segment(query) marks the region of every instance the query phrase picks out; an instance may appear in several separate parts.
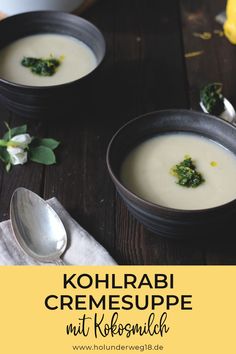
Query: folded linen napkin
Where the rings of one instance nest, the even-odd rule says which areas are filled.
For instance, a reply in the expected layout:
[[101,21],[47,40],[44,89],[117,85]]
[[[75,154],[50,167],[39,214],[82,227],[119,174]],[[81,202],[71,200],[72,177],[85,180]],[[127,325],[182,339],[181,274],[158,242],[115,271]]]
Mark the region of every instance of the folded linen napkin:
[[[61,219],[67,232],[68,244],[66,251],[61,258],[65,264],[72,265],[116,265],[116,263],[106,250],[86,231],[72,218],[55,197],[47,201],[50,206],[54,209]],[[12,230],[10,220],[0,223],[0,265],[40,265],[53,264],[51,263],[45,263],[37,261],[24,253],[16,241]]]

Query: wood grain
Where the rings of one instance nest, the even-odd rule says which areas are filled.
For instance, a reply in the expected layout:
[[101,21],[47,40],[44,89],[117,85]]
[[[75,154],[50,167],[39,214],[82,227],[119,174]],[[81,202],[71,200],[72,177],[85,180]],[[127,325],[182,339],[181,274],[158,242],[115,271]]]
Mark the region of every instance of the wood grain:
[[[227,95],[236,103],[234,82],[232,72],[236,70],[235,47],[230,46],[225,38],[215,37],[208,43],[192,37],[192,31],[212,31],[220,26],[214,23],[213,15],[221,10],[223,1],[216,0],[213,7],[211,0],[194,2],[185,0],[180,1],[174,0],[159,1],[153,0],[101,0],[83,13],[84,17],[91,21],[101,29],[105,37],[107,45],[107,54],[96,83],[91,89],[91,93],[82,105],[78,102],[76,111],[67,114],[62,122],[56,120],[42,123],[34,121],[29,122],[30,134],[53,137],[63,142],[57,151],[58,165],[46,167],[31,163],[22,167],[18,166],[9,175],[0,170],[1,190],[0,218],[7,219],[10,196],[16,187],[22,185],[39,193],[45,198],[56,196],[77,221],[91,233],[98,241],[102,243],[120,264],[175,264],[236,263],[236,257],[233,252],[214,250],[212,246],[182,242],[161,238],[149,232],[131,216],[124,204],[116,193],[107,171],[105,159],[108,142],[116,130],[124,123],[138,115],[154,110],[169,108],[198,108],[198,90],[205,82],[219,80],[224,83]],[[204,55],[184,61],[184,51],[204,50]],[[21,123],[17,117],[13,117],[3,110],[1,114],[2,120],[9,119],[12,125]],[[222,50],[227,50],[227,56],[220,55]],[[226,59],[228,65],[221,67]],[[0,132],[4,129],[1,123]]]
[[[214,30],[222,30],[222,28],[215,20],[215,16],[225,8],[225,1],[220,0],[210,1],[201,0],[194,2],[187,0],[181,0],[182,23],[185,52],[198,51],[203,51],[202,55],[197,57],[186,59],[186,63],[188,82],[188,86],[191,108],[200,110],[199,103],[199,91],[204,85],[210,82],[219,82],[223,83],[223,92],[226,97],[229,98],[233,105],[236,106],[236,83],[234,77],[236,70],[236,47],[229,43],[227,39],[214,33]],[[225,224],[225,235],[222,235],[222,241],[218,244],[216,243],[205,246],[206,260],[207,264],[236,264],[235,241],[227,239],[227,233],[232,232]],[[212,33],[212,37],[209,41],[194,37],[194,32],[201,33],[206,31]]]

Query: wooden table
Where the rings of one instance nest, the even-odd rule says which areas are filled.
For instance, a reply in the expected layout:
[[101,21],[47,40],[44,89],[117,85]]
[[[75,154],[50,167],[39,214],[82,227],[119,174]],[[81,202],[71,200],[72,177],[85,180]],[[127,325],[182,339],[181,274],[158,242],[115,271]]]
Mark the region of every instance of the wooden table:
[[[65,117],[65,122],[44,122],[28,121],[30,134],[53,137],[63,142],[57,152],[59,164],[47,167],[31,163],[23,166],[17,166],[8,174],[1,168],[0,209],[1,221],[9,217],[9,203],[13,190],[19,186],[24,186],[40,194],[45,198],[56,196],[79,223],[91,233],[98,241],[102,243],[120,264],[236,264],[236,251],[232,245],[227,248],[222,246],[195,244],[164,239],[145,230],[129,213],[121,200],[117,195],[106,168],[105,157],[107,145],[114,132],[124,123],[136,116],[150,111],[168,108],[190,108],[199,110],[199,88],[208,82],[218,81],[224,84],[224,93],[236,106],[236,47],[232,45],[224,38],[215,33],[209,41],[193,36],[194,32],[200,33],[205,31],[213,33],[214,29],[222,29],[214,20],[215,15],[225,8],[225,0],[184,0],[180,1],[170,0],[161,1],[153,0],[101,0],[82,15],[98,26],[104,34],[107,42],[107,54],[102,70],[102,75],[91,92],[94,103],[86,106],[80,105],[78,96],[78,108],[72,117]],[[27,121],[14,116],[1,107],[1,121],[8,120],[13,127]],[[202,55],[185,59],[184,52],[203,51]],[[4,130],[4,126],[1,122],[1,134]]]

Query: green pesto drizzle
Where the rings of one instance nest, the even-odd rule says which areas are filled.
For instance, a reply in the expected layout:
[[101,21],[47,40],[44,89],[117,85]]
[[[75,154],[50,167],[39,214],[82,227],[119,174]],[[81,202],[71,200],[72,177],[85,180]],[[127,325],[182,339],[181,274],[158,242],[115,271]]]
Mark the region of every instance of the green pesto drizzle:
[[57,69],[61,63],[61,60],[52,57],[48,58],[38,58],[28,57],[24,57],[21,62],[22,65],[30,69],[32,73],[36,74],[40,76],[50,76],[54,75]]
[[199,186],[205,181],[201,174],[201,173],[196,170],[196,166],[194,164],[191,157],[187,156],[186,155],[184,160],[178,164],[172,167],[171,172],[171,174],[178,178],[177,184],[181,186],[190,188],[195,188]]
[[224,102],[224,98],[222,94],[222,84],[220,83],[211,83],[202,88],[200,92],[200,98],[208,113],[216,115],[219,115],[223,113],[225,109]]

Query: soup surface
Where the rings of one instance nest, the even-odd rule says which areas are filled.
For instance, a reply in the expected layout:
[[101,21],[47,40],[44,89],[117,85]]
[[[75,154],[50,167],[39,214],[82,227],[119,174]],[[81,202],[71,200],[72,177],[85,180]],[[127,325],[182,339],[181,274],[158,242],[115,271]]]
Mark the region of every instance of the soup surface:
[[[38,34],[25,37],[15,41],[4,48],[0,52],[0,77],[16,83],[33,86],[44,86],[57,85],[76,80],[86,75],[93,70],[94,70],[97,65],[97,60],[92,50],[84,43],[71,36],[56,34]],[[24,57],[41,58],[61,58],[61,63],[53,76],[40,76],[34,73],[32,73],[30,69],[23,66],[21,62]]]
[[[218,206],[236,198],[236,156],[222,146],[211,140],[196,134],[186,133],[169,133],[157,136],[145,141],[132,150],[125,159],[121,167],[121,179],[124,185],[131,191],[145,200],[164,206],[179,209],[203,209]],[[171,173],[171,169],[177,164],[183,161],[186,155],[191,157],[197,169],[202,175],[205,181],[195,188],[182,186],[178,184],[178,179]]]

